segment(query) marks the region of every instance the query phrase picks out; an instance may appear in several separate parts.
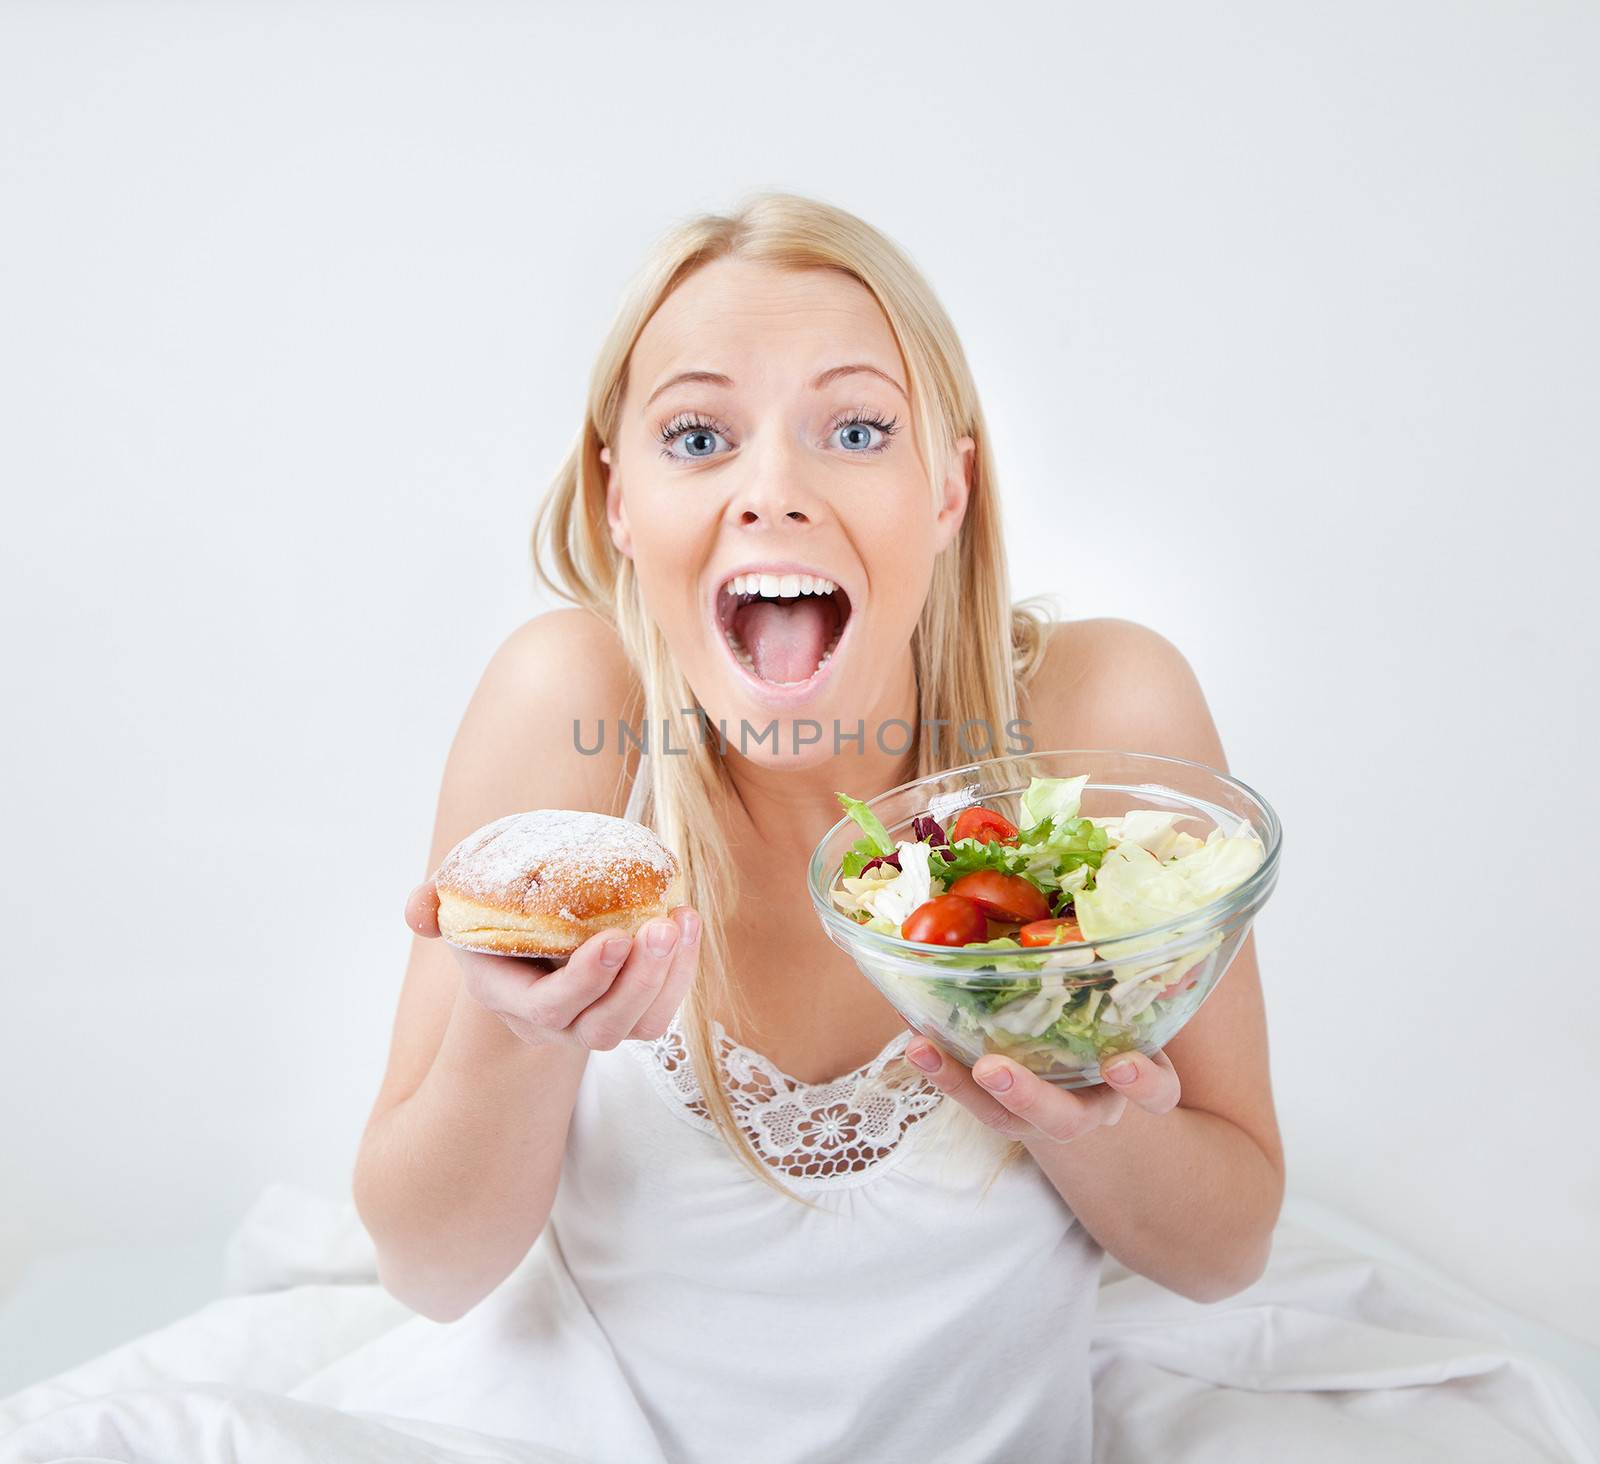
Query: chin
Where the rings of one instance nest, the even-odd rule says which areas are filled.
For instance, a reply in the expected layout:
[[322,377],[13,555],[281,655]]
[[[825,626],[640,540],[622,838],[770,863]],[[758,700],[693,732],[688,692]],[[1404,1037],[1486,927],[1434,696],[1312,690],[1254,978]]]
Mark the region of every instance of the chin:
[[[836,685],[803,698],[788,699],[784,705],[773,706],[771,698],[752,693],[749,687],[718,666],[713,674],[713,698],[700,697],[712,736],[720,735],[728,753],[741,755],[746,761],[765,767],[800,769],[815,767],[831,761],[841,752],[834,731],[853,732],[862,713],[835,710],[841,705],[860,706],[856,699],[838,693],[844,689]],[[854,749],[854,741],[842,744],[845,754]]]

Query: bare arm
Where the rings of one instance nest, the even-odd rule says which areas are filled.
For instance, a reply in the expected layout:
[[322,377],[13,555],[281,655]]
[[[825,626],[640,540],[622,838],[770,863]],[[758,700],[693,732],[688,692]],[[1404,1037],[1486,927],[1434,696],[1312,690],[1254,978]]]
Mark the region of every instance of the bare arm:
[[[1143,1094],[1161,1091],[1162,1065],[1136,1054],[1136,1077],[1115,1091],[1133,1100],[1113,1127],[1099,1127],[1068,1143],[1026,1139],[1030,1153],[1090,1233],[1123,1264],[1194,1300],[1219,1301],[1256,1281],[1265,1269],[1284,1188],[1283,1159],[1275,1139],[1252,1131],[1254,1125],[1204,1107],[1204,1059],[1194,1060],[1195,1043],[1180,1045],[1190,1033],[1188,1026],[1165,1049],[1183,1075],[1183,1103],[1163,1113],[1160,1101],[1150,1108],[1137,1101]],[[1240,990],[1256,979],[1238,969],[1253,958],[1248,937],[1224,980],[1189,1025],[1209,1017],[1216,1025],[1197,1039],[1220,1048],[1240,1039],[1220,1003],[1230,982],[1246,977],[1230,994],[1241,1005]]]
[[[410,896],[405,915],[416,935],[400,998],[387,1070],[360,1145],[354,1176],[354,1201],[377,1250],[380,1279],[391,1293],[433,1320],[450,1321],[469,1310],[515,1269],[543,1228],[554,1200],[574,1101],[589,1051],[663,1030],[692,976],[697,947],[686,906],[674,913],[676,945],[659,954],[645,940],[625,941],[621,968],[604,962],[601,950],[622,937],[595,937],[558,971],[536,962],[462,952],[437,938],[436,897],[427,881]],[[627,666],[609,630],[582,610],[561,610],[541,616],[520,628],[496,651],[469,705],[446,763],[427,874],[461,837],[504,813],[548,806],[621,813],[625,767],[611,747],[593,757],[579,754],[571,731],[577,717],[591,741],[594,719],[633,715]]]
[[[1264,1006],[1253,933],[1242,944],[1226,976],[1192,1019],[1155,1060],[1135,1051],[1122,1055],[1135,1071],[1126,1082],[1111,1081],[1119,1064],[1110,1064],[1107,1084],[1072,1092],[1055,1089],[1009,1059],[989,1053],[968,1069],[922,1040],[908,1045],[908,1058],[936,1062],[929,1079],[1000,1131],[1020,1140],[1090,1234],[1126,1266],[1198,1301],[1222,1300],[1258,1279],[1266,1264],[1284,1189],[1284,1159],[1270,1087]],[[1058,626],[1031,698],[1032,735],[1040,746],[1117,747],[1194,759],[1226,771],[1222,748],[1200,687],[1183,656],[1159,635],[1131,622],[1112,620]]]

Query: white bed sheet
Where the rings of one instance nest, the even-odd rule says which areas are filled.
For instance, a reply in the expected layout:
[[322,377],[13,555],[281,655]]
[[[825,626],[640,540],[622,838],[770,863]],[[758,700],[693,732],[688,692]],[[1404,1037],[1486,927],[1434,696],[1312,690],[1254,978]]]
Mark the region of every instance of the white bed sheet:
[[[1600,1419],[1568,1373],[1521,1345],[1492,1308],[1457,1290],[1330,1238],[1301,1218],[1307,1207],[1290,1204],[1280,1222],[1269,1272],[1247,1291],[1214,1306],[1193,1303],[1107,1260],[1092,1355],[1096,1402],[1095,1464],[1247,1464],[1251,1461],[1477,1464],[1600,1464]],[[395,1329],[440,1327],[411,1313],[377,1285],[372,1249],[352,1206],[285,1185],[266,1190],[227,1246],[227,1295],[180,1320],[0,1401],[0,1464],[112,1459],[133,1464],[255,1464],[597,1464],[556,1448],[434,1422],[340,1408],[326,1377],[357,1378],[405,1340]],[[318,1402],[292,1396],[323,1373]]]

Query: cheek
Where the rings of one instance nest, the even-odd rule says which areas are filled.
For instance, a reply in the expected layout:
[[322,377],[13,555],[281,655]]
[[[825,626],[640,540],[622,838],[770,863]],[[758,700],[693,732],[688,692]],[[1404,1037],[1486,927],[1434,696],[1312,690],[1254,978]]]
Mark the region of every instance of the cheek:
[[698,578],[715,525],[704,524],[682,501],[675,501],[667,495],[648,494],[629,505],[629,522],[634,569],[646,607],[679,649],[683,648],[682,629],[698,626]]
[[635,491],[627,500],[629,525],[636,556],[658,558],[678,552],[683,545],[693,541],[698,532],[693,498],[673,493],[652,483]]
[[851,484],[840,500],[841,513],[864,534],[870,534],[875,541],[897,542],[924,554],[931,554],[934,512],[932,492],[917,462],[908,462],[896,466],[895,470],[864,473],[859,487]]
[[702,535],[693,499],[670,491],[652,482],[639,486],[627,500],[628,516],[634,556],[642,580],[654,575],[659,578],[664,568],[669,573],[679,565]]
[[925,484],[919,481],[884,486],[887,491],[860,494],[848,508],[849,533],[864,561],[874,602],[884,610],[899,609],[896,619],[916,618],[926,595],[935,555],[933,515],[930,493]]

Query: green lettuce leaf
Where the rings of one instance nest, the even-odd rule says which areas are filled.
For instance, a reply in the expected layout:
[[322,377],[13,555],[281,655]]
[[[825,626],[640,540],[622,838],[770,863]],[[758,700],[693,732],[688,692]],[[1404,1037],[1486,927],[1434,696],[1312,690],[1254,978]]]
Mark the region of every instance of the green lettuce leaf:
[[880,857],[877,850],[870,845],[870,841],[862,839],[843,855],[841,874],[846,877],[854,877],[860,875],[863,869],[873,858]]
[[1082,865],[1097,870],[1104,855],[1111,846],[1111,836],[1090,819],[1074,817],[1049,817],[1020,836],[1020,847],[1027,857],[1023,871],[1037,877],[1050,876],[1057,880]]
[[1028,788],[1021,796],[1022,813],[1027,826],[1039,825],[1046,819],[1060,820],[1071,819],[1077,814],[1082,790],[1090,778],[1088,774],[1067,778],[1050,778],[1032,777]]
[[855,876],[860,874],[865,864],[875,857],[893,855],[896,846],[882,822],[863,800],[858,800],[838,791],[836,796],[847,814],[863,829],[865,836],[854,844],[843,856],[841,873],[846,876]]
[[995,842],[987,842],[971,838],[961,838],[946,848],[934,848],[931,853],[930,868],[935,877],[943,880],[947,886],[962,875],[983,870],[995,870],[1007,873],[1020,873],[1027,867],[1027,856],[1015,848]]

